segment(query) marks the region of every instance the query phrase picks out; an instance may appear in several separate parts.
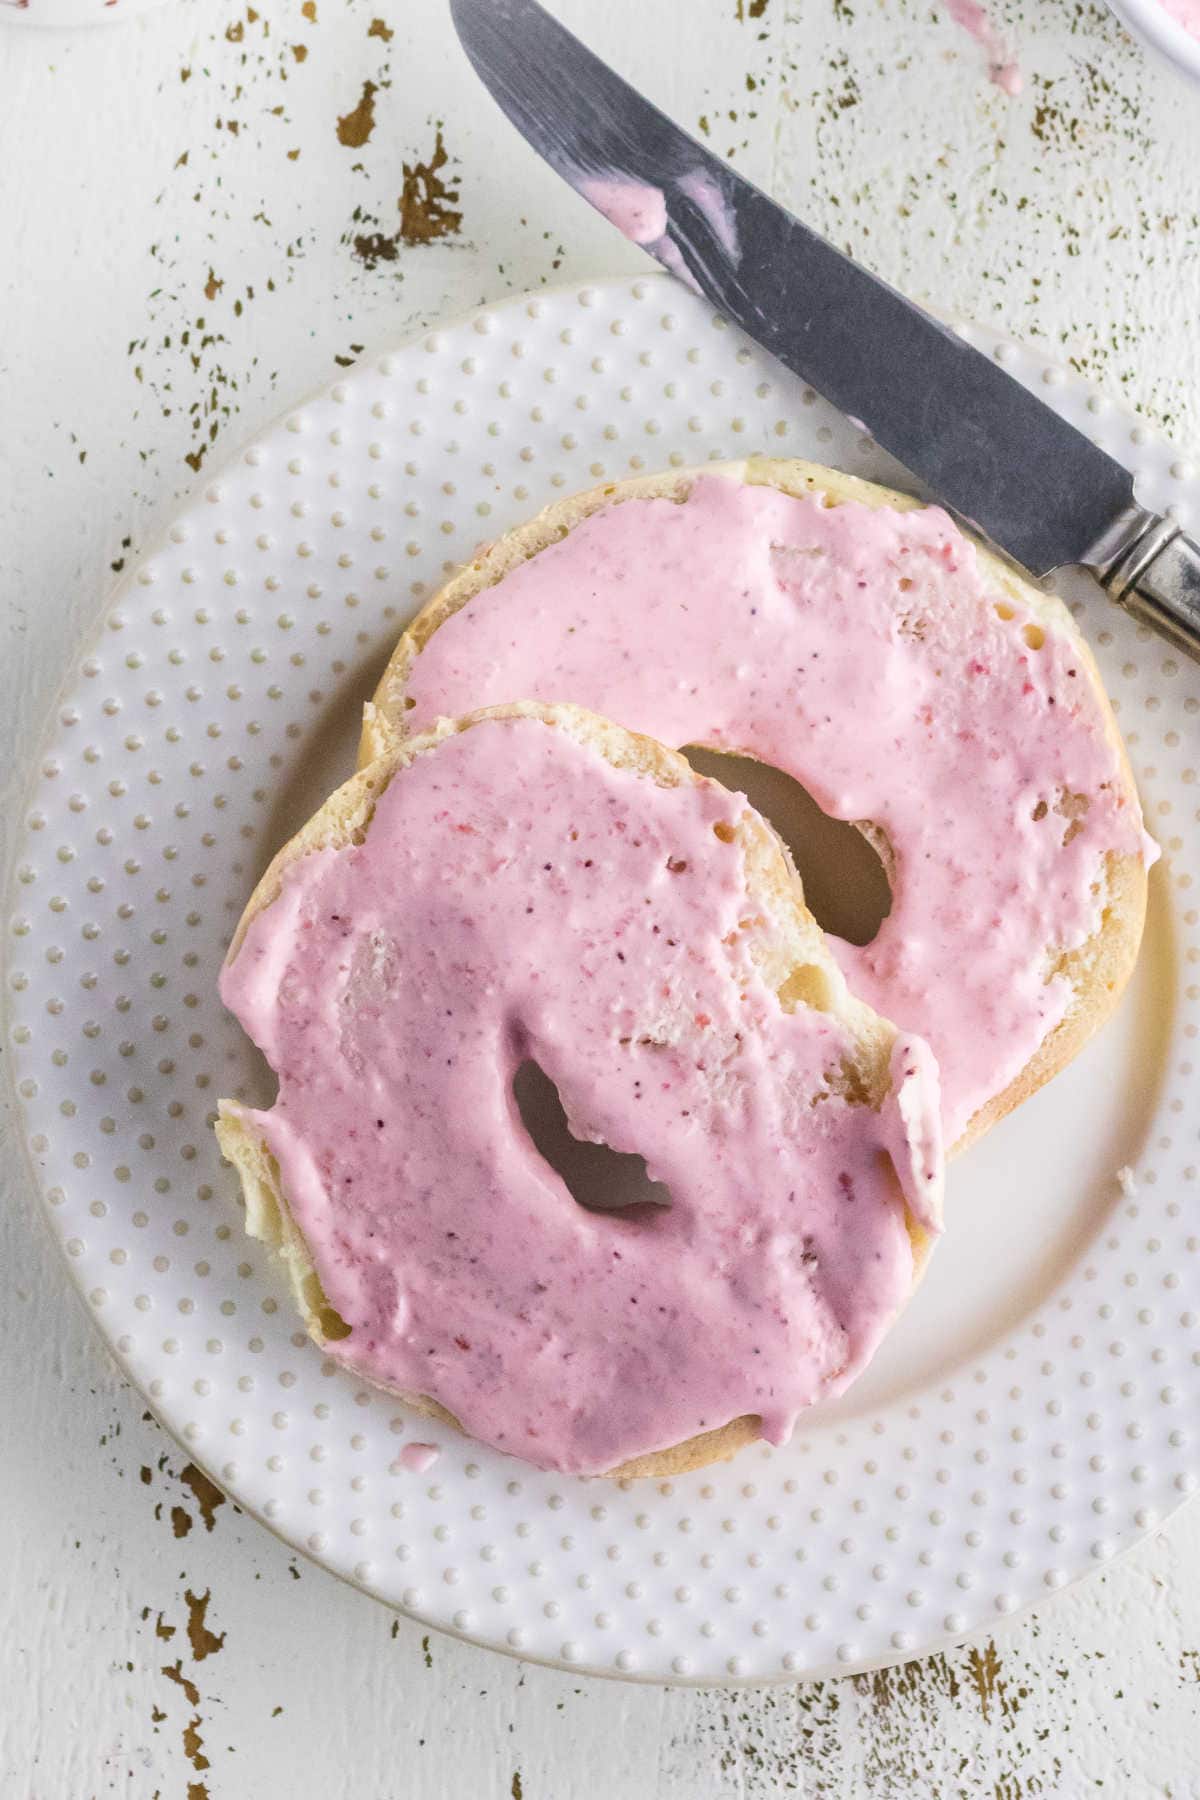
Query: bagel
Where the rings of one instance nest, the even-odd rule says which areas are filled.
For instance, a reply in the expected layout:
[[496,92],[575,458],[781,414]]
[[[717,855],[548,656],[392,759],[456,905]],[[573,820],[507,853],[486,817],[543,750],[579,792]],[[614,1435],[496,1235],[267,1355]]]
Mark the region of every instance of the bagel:
[[[941,1221],[942,1156],[936,1070],[926,1048],[849,995],[780,840],[739,795],[696,775],[677,753],[577,708],[526,703],[485,710],[395,744],[333,795],[269,866],[242,914],[222,976],[222,996],[275,1069],[280,1091],[271,1110],[221,1100],[216,1134],[244,1189],[247,1230],[277,1251],[310,1334],[328,1355],[476,1438],[545,1467],[586,1474],[667,1476],[725,1457],[755,1438],[784,1441],[800,1409],[843,1388],[866,1362],[921,1271]],[[512,1096],[515,1073],[532,1060],[557,1086],[573,1135],[642,1156],[672,1204],[604,1214],[586,1211],[536,1149]]]
[[854,994],[929,1043],[941,1068],[946,1142],[961,1149],[1059,1072],[1111,1012],[1133,967],[1142,933],[1153,844],[1146,835],[1127,757],[1093,659],[1067,607],[962,533],[939,508],[807,462],[755,459],[632,479],[560,501],[484,550],[430,601],[402,636],[365,717],[361,756],[368,762],[441,716],[516,699],[577,702],[672,745],[741,754],[776,766],[802,783],[828,815],[857,825],[881,854],[892,888],[892,910],[869,945],[830,940]]

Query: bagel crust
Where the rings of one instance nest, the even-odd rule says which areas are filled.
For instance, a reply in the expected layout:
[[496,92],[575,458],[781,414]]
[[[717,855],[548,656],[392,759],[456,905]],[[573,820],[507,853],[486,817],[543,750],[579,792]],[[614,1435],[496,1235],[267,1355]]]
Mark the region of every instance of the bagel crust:
[[[631,479],[560,501],[484,550],[430,601],[402,636],[364,718],[361,756],[368,761],[445,713],[521,697],[578,701],[666,742],[736,752],[786,769],[834,816],[858,825],[880,852],[893,886],[893,912],[871,946],[833,946],[854,992],[931,1044],[942,1068],[947,1140],[961,1150],[1062,1069],[1110,1014],[1135,964],[1145,918],[1148,867],[1158,851],[1145,834],[1129,762],[1091,653],[1066,607],[913,498],[803,461],[751,460]],[[827,664],[849,643],[862,657],[808,705],[809,682],[791,674],[816,646]],[[658,548],[701,499],[715,520],[699,547],[667,558]],[[929,751],[901,704],[909,690],[925,696],[939,741]],[[728,495],[770,489],[747,527]],[[861,617],[849,577],[858,544],[873,546],[865,558]],[[760,632],[762,615],[783,596],[793,608],[781,628]],[[896,747],[874,726],[892,696]],[[915,824],[906,789],[923,795],[924,816]],[[740,530],[745,554],[727,551]]]
[[[399,745],[340,789],[270,865],[251,898],[232,945],[221,989],[278,1072],[281,1096],[271,1113],[222,1100],[216,1133],[244,1188],[247,1230],[278,1252],[311,1336],[331,1355],[436,1417],[546,1467],[623,1476],[668,1475],[724,1458],[757,1437],[786,1438],[798,1407],[842,1388],[862,1366],[921,1271],[940,1222],[941,1147],[935,1071],[926,1051],[852,997],[809,912],[786,850],[741,797],[695,775],[681,756],[574,707],[495,707]],[[553,1073],[574,1135],[642,1152],[673,1204],[639,1216],[585,1213],[534,1150],[508,1096],[514,1064],[531,1055]],[[704,1427],[666,1435],[684,1417]]]

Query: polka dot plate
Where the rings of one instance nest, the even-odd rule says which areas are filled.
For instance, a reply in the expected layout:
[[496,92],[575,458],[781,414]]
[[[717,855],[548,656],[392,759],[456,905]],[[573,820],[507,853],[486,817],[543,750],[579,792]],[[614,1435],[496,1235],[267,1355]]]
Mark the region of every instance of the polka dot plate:
[[[1179,1505],[1200,1470],[1200,1044],[1200,671],[1115,611],[1082,576],[1063,585],[1097,649],[1161,844],[1144,955],[1118,1016],[1067,1072],[952,1167],[946,1237],[912,1306],[854,1391],[803,1420],[792,1443],[672,1482],[610,1483],[545,1475],[441,1429],[439,1460],[419,1474],[399,1454],[432,1427],[325,1361],[306,1338],[266,1254],[243,1237],[236,1185],[209,1131],[218,1094],[270,1095],[261,1066],[216,997],[217,968],[251,885],[273,851],[352,767],[359,710],[403,621],[480,540],[595,479],[762,450],[813,456],[886,481],[898,473],[868,439],[667,278],[650,276],[509,302],[364,363],[267,432],[201,492],[117,590],[70,676],[33,771],[8,920],[8,1039],[32,1168],[80,1291],[120,1363],[173,1432],[239,1503],[330,1569],[429,1624],[525,1656],[594,1672],[653,1680],[760,1681],[862,1667],[918,1653],[987,1625],[1100,1566]],[[1033,354],[971,334],[1138,471],[1145,500],[1200,524],[1200,481],[1167,445]]]

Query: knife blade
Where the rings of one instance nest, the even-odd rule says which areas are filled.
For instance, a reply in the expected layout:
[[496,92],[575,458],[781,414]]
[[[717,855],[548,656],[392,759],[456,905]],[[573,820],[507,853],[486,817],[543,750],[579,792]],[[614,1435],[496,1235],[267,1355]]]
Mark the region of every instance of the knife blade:
[[1062,565],[1084,564],[1120,603],[1193,655],[1200,656],[1200,549],[1174,524],[1138,504],[1130,472],[963,338],[841,252],[679,128],[533,0],[451,0],[452,19],[470,62],[507,116],[537,152],[611,222],[869,433],[968,525],[1040,579]]

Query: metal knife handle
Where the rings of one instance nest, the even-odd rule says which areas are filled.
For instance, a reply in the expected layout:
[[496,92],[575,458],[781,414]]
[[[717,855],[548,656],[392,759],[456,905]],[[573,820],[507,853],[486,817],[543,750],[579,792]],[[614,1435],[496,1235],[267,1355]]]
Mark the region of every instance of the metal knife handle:
[[1095,572],[1109,596],[1139,621],[1144,622],[1192,657],[1200,661],[1200,546],[1183,532],[1174,521],[1140,509],[1137,517],[1112,559],[1097,567]]

